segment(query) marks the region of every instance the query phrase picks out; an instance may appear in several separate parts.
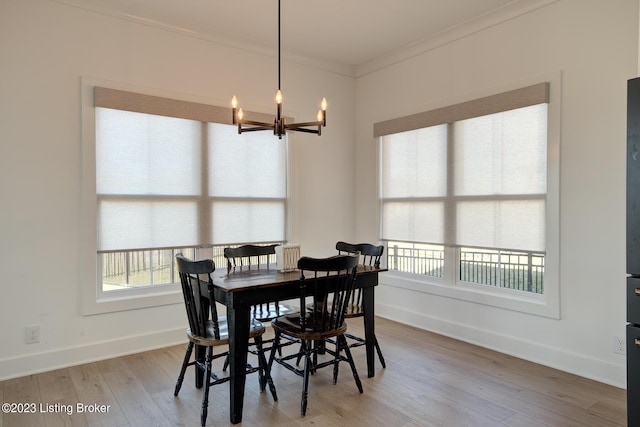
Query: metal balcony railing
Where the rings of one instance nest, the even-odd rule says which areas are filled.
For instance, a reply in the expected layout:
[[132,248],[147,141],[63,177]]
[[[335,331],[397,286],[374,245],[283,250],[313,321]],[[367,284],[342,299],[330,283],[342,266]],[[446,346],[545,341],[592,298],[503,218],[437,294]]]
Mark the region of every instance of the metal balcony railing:
[[[457,252],[459,280],[463,282],[500,287],[539,294],[543,294],[544,278],[544,253],[489,250],[473,248],[458,248]],[[388,242],[387,263],[389,269],[416,274],[430,276],[439,278],[443,277],[444,259],[444,246],[414,244],[408,243]]]
[[[212,258],[217,269],[226,269],[227,263],[224,257],[224,246],[214,246],[202,250],[206,255],[196,256],[196,248],[190,247],[186,248],[160,249],[132,251],[107,252],[98,254],[101,265],[103,291],[107,291],[137,287],[145,287],[171,284],[179,282],[176,269],[175,254],[181,253],[190,258]],[[275,255],[268,261],[275,263]]]

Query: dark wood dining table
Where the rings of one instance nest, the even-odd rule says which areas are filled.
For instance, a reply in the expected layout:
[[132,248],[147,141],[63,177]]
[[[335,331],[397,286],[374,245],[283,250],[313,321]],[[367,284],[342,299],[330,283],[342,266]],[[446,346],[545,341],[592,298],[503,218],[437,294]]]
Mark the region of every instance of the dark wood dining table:
[[[218,270],[212,274],[214,285],[214,296],[217,302],[226,306],[230,340],[229,349],[229,373],[231,377],[229,388],[230,396],[230,421],[234,424],[240,423],[242,419],[249,335],[250,313],[251,306],[265,302],[292,300],[299,297],[300,271],[280,272],[273,266],[267,269],[264,265],[261,269],[245,269],[229,272]],[[369,378],[375,376],[375,353],[373,341],[375,327],[374,288],[378,283],[378,274],[386,269],[360,265],[355,283],[355,288],[362,288],[363,296],[366,348],[367,374]],[[202,387],[203,377],[196,375],[196,387]],[[201,351],[197,357],[204,358]]]

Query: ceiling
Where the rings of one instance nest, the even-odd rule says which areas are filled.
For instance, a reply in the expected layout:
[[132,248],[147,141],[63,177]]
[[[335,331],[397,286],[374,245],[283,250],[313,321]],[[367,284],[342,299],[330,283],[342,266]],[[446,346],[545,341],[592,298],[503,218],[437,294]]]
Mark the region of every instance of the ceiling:
[[[550,2],[550,0],[325,0],[321,1],[301,0],[281,0],[282,57],[297,58],[342,68],[356,74],[357,68],[398,51],[438,37],[445,33],[465,27],[472,27],[480,22],[490,25],[499,16],[504,20]],[[275,55],[277,43],[277,0],[51,0],[58,2],[201,37],[225,44]]]

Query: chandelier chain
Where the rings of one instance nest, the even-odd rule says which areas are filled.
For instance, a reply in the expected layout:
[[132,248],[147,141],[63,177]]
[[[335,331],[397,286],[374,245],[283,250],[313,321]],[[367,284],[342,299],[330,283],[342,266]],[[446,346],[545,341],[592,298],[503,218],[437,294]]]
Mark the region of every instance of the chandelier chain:
[[282,116],[282,108],[283,100],[281,88],[281,0],[278,0],[278,36],[277,41],[278,45],[277,49],[278,65],[278,89],[276,95],[277,113],[273,123],[269,123],[250,120],[245,119],[242,108],[238,108],[238,101],[234,95],[231,101],[232,107],[232,123],[238,125],[238,133],[253,131],[271,130],[280,140],[287,131],[293,131],[311,133],[321,136],[321,129],[326,126],[326,113],[327,103],[326,98],[322,99],[318,113],[317,120],[313,121],[297,123],[287,123],[286,118]]

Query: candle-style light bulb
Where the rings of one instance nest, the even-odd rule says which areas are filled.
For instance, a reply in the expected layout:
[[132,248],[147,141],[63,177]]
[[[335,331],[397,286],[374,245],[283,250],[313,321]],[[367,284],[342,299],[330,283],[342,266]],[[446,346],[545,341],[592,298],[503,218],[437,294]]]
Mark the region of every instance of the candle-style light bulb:
[[240,108],[237,113],[237,118],[240,120],[242,120],[243,116],[243,112],[242,108]]
[[237,100],[236,96],[234,95],[232,98],[231,102],[232,108],[236,108],[238,103]]
[[327,101],[325,97],[324,96],[321,102],[321,107],[322,111],[326,111],[327,107]]
[[317,121],[323,121],[323,111],[321,110],[319,110],[317,114]]
[[275,101],[276,99],[277,104],[282,104],[282,94],[280,90],[278,90],[276,94]]

